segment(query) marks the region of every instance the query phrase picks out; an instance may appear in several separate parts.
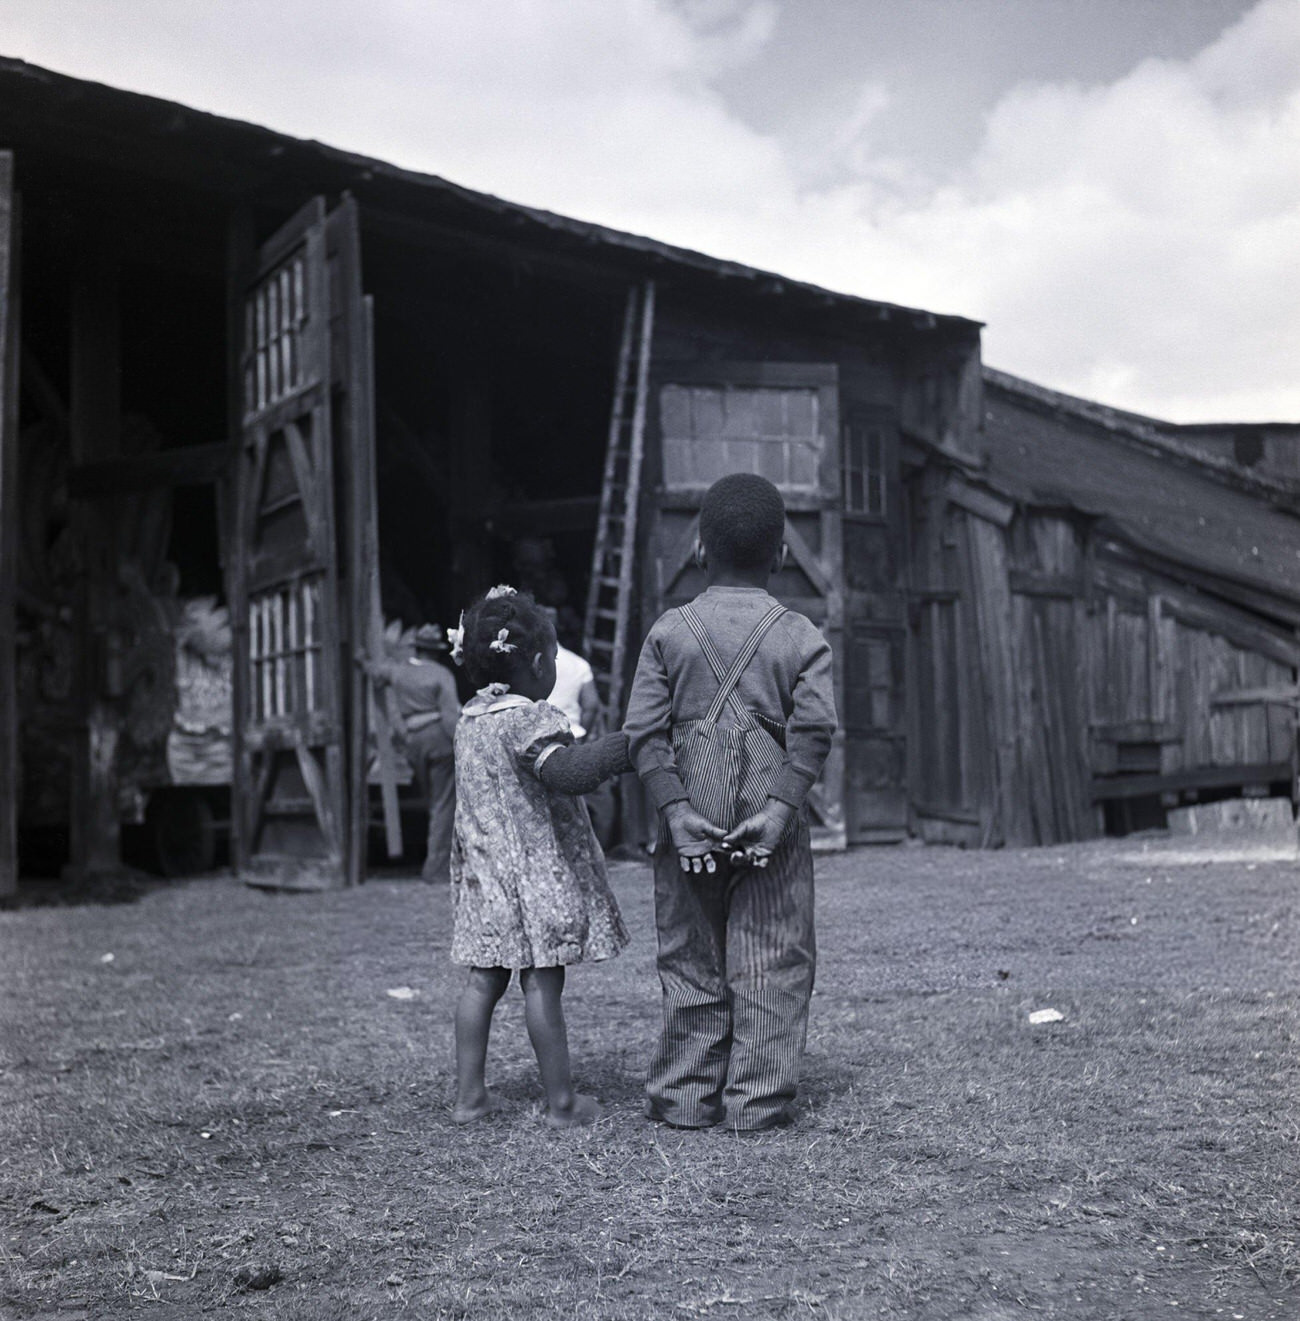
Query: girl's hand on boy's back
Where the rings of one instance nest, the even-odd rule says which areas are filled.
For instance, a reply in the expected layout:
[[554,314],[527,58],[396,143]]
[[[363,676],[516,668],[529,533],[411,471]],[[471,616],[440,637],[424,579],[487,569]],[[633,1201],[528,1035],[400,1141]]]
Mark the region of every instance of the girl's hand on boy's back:
[[716,872],[716,864],[712,851],[721,844],[726,832],[693,809],[688,801],[682,800],[670,804],[664,809],[666,826],[673,846],[678,855],[681,868],[684,872]]
[[794,811],[792,806],[779,799],[769,798],[763,810],[743,820],[724,837],[724,847],[731,851],[733,863],[746,862],[764,868],[785,832]]

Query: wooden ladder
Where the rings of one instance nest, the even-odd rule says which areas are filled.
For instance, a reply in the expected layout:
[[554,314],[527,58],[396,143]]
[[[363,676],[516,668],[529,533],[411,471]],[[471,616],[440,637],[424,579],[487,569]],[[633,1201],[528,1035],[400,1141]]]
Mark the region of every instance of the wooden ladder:
[[597,687],[607,714],[616,727],[620,720],[633,589],[637,515],[640,490],[655,294],[653,280],[629,288],[619,357],[585,615],[583,639],[584,652],[595,673]]

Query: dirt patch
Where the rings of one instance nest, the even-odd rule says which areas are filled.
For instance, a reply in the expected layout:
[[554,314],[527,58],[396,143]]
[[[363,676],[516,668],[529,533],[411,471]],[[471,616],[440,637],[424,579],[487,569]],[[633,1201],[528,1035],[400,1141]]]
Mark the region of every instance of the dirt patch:
[[[1057,1318],[1081,1321],[1174,1316],[1282,1321],[1300,1314],[1295,1194],[1300,1167],[1297,870],[1289,861],[1157,861],[1124,841],[1099,846],[980,854],[912,847],[855,853],[819,862],[820,963],[799,1125],[751,1140],[662,1130],[641,1119],[639,1077],[658,1022],[649,878],[644,866],[619,864],[614,883],[635,941],[620,960],[574,970],[567,999],[573,1053],[582,1084],[604,1099],[609,1116],[593,1129],[556,1136],[537,1121],[538,1088],[516,990],[506,1000],[489,1061],[504,1112],[466,1131],[450,1124],[450,1006],[460,979],[446,961],[450,913],[445,890],[389,879],[343,894],[270,896],[219,878],[146,893],[133,905],[29,909],[0,915],[0,1201],[5,1225],[2,1317],[192,1317],[216,1310],[275,1318],[747,1317]],[[1035,1026],[1028,1015],[1047,1007],[1062,1018]]]

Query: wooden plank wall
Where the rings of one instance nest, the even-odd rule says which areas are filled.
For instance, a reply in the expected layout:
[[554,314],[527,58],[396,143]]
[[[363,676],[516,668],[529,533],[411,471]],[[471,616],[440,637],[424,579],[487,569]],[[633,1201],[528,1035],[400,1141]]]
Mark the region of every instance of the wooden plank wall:
[[[994,493],[931,467],[912,478],[909,524],[911,681],[916,695],[910,730],[913,803],[926,838],[953,834],[926,819],[956,821],[976,810],[982,825],[980,844],[1036,845],[1095,837],[1103,826],[1092,795],[1094,777],[1121,774],[1171,776],[1214,768],[1278,767],[1296,756],[1296,716],[1277,704],[1213,706],[1216,695],[1244,688],[1284,687],[1295,680],[1300,647],[1283,628],[1124,560],[1112,543],[1094,544],[1088,522],[1068,512],[1033,511],[1011,506]],[[967,646],[956,682],[953,677],[962,638]]]
[[908,780],[915,833],[930,842],[980,846],[1001,842],[1001,820],[995,804],[997,778],[993,757],[985,667],[980,656],[980,632],[972,603],[976,598],[971,558],[965,551],[968,512],[947,502],[945,470],[930,466],[913,475],[905,508],[909,610],[907,678],[908,696]]
[[1095,773],[1108,774],[1120,769],[1113,749],[1124,743],[1152,742],[1160,745],[1159,765],[1150,769],[1166,776],[1203,768],[1276,764],[1291,760],[1295,736],[1294,715],[1285,707],[1261,704],[1215,707],[1212,698],[1229,690],[1286,685],[1293,682],[1296,668],[1177,615],[1177,604],[1153,585],[1144,611],[1130,597],[1104,591],[1090,617],[1085,653],[1092,702]]

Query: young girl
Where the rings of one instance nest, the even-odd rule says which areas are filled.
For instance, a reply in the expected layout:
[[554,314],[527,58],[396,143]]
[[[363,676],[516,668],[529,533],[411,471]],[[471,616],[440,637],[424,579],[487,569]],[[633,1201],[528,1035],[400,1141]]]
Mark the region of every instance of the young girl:
[[621,732],[577,747],[566,716],[545,701],[555,685],[556,634],[548,615],[527,595],[501,585],[474,604],[451,633],[454,660],[465,665],[478,693],[464,707],[455,737],[457,803],[451,868],[454,920],[451,959],[470,968],[456,1011],[457,1094],[452,1119],[464,1124],[489,1114],[495,1105],[485,1086],[486,1053],[493,1012],[517,968],[525,1000],[525,1019],[546,1094],[546,1122],[559,1128],[591,1123],[601,1112],[596,1099],[574,1092],[561,999],[567,964],[616,956],[629,939],[607,882],[603,857],[580,795],[630,766]]

